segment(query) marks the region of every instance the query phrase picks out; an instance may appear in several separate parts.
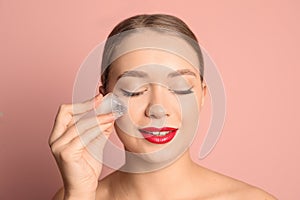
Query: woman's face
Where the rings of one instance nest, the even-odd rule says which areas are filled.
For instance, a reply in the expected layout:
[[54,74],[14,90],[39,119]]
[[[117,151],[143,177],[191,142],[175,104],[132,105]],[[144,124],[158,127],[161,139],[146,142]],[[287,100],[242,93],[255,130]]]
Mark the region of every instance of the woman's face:
[[168,160],[175,157],[184,151],[188,147],[197,131],[198,120],[198,116],[204,101],[204,97],[206,93],[206,86],[204,82],[201,85],[199,71],[183,58],[169,52],[155,49],[143,49],[134,51],[123,55],[112,63],[109,75],[108,92],[112,92],[118,96],[128,106],[128,112],[123,116],[116,120],[115,127],[116,131],[126,150],[130,152],[146,155],[147,159],[155,162],[159,162],[163,160]]

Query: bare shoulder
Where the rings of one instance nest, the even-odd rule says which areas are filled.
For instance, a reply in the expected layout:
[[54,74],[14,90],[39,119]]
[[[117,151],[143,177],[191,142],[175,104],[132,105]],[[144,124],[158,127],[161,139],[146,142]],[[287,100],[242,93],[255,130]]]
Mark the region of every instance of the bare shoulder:
[[[234,199],[241,200],[239,199],[248,200],[254,200],[252,199],[261,200],[278,200],[274,196],[263,190],[259,188],[244,182],[225,175],[219,173],[206,168],[205,168],[200,167],[204,170],[206,178],[208,185],[208,191],[210,191],[210,195],[207,195],[212,197],[214,198],[207,198],[210,199],[229,199],[236,200]],[[203,171],[202,173],[203,176]]]
[[62,187],[59,189],[58,190],[52,198],[52,200],[63,200],[64,198],[64,188]]
[[259,188],[252,186],[248,186],[241,190],[236,192],[233,196],[236,197],[233,199],[237,199],[252,200],[254,199],[259,200],[277,200],[277,198],[263,190]]
[[[109,192],[109,179],[107,178],[99,181],[96,193],[96,199],[107,200],[105,199],[110,199]],[[52,198],[52,200],[63,200],[64,198],[64,187],[60,187]]]
[[[110,193],[109,189],[110,187],[110,180],[113,176],[113,174],[111,174],[98,182],[98,185],[96,193],[96,199],[106,200],[107,199],[111,199],[109,195]],[[64,187],[60,187],[52,198],[52,200],[63,200],[64,198]]]

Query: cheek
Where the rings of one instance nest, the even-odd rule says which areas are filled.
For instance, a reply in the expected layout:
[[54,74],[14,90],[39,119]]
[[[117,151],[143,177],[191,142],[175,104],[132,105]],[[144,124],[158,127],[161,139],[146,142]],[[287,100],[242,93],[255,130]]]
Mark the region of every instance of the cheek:
[[202,98],[203,94],[202,96],[202,89],[200,86],[196,88],[195,91],[195,95],[197,102],[198,108],[201,108]]
[[144,126],[147,122],[142,120],[146,120],[145,117],[145,111],[147,106],[147,102],[145,98],[139,97],[130,97],[128,101],[128,113],[131,120],[134,125],[139,126]]

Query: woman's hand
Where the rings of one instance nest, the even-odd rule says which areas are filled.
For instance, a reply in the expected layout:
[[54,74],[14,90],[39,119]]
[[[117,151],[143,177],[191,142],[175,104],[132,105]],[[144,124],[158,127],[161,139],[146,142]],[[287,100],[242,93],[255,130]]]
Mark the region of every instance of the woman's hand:
[[[52,132],[49,138],[49,144],[58,166],[61,173],[64,184],[64,197],[67,199],[75,197],[78,198],[95,199],[96,191],[98,183],[98,179],[102,170],[102,163],[98,161],[101,159],[102,161],[103,149],[108,137],[113,129],[114,117],[112,113],[100,115],[85,119],[80,118],[86,114],[101,103],[103,96],[100,94],[92,99],[82,103],[74,104],[61,105],[57,114]],[[88,151],[95,152],[92,154]]]

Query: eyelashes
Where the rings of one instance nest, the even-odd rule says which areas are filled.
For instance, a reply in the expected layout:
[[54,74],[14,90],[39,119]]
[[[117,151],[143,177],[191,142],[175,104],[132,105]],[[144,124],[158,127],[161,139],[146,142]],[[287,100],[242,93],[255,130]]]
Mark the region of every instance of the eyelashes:
[[[146,93],[147,89],[144,90],[139,92],[133,92],[127,91],[123,89],[120,89],[122,92],[124,96],[130,97],[134,97],[144,94],[145,91]],[[192,88],[193,90],[193,85],[192,87],[186,90],[175,90],[169,89],[169,91],[178,95],[184,95],[188,94],[193,93]]]
[[192,88],[193,90],[193,86],[187,90],[169,90],[179,95],[183,95],[193,93]]
[[120,89],[122,92],[124,96],[126,96],[130,97],[142,95],[145,91],[148,91],[146,90],[139,92],[131,92],[121,89]]

